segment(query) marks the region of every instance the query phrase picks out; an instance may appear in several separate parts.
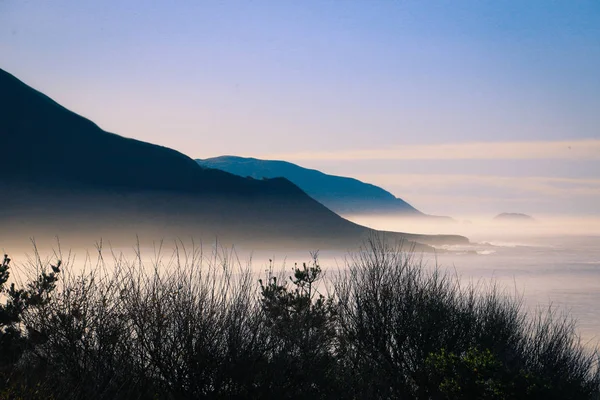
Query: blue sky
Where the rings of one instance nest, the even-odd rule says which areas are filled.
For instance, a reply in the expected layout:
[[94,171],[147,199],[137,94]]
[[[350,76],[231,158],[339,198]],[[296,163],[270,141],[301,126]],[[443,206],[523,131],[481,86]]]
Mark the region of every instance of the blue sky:
[[0,0],[0,67],[113,132],[172,147],[196,158],[227,154],[286,159],[334,173],[355,176],[379,184],[427,212],[463,215],[507,211],[600,215],[600,3],[596,1],[378,1],[100,1],[42,1]]

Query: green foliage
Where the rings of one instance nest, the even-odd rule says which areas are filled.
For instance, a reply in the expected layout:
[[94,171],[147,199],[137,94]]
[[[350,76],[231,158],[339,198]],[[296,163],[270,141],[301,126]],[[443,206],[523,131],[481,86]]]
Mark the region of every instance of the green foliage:
[[10,277],[10,267],[11,259],[5,254],[0,267],[0,326],[0,399],[17,399],[24,398],[29,399],[48,398],[47,394],[43,392],[39,382],[32,386],[26,385],[22,381],[14,380],[21,374],[16,366],[27,349],[45,339],[37,330],[23,321],[27,314],[34,312],[47,305],[51,300],[51,293],[55,290],[60,270],[61,262],[51,266],[52,272],[43,271],[33,280],[27,283],[25,288],[17,288],[13,282],[7,289],[7,284]]
[[271,327],[280,335],[304,352],[315,350],[312,345],[315,340],[321,341],[331,339],[335,334],[335,327],[336,311],[333,296],[326,297],[317,291],[316,285],[322,280],[322,271],[315,257],[310,267],[304,262],[300,268],[296,264],[289,280],[294,287],[290,288],[287,282],[279,283],[276,276],[270,276],[265,284],[262,279],[258,281],[261,286],[261,302],[263,310],[267,317],[267,324]]
[[437,390],[444,398],[453,399],[506,399],[506,383],[502,374],[502,366],[498,359],[488,349],[481,351],[475,348],[471,348],[465,353],[458,355],[450,353],[443,349],[437,353],[429,355],[426,360],[426,366],[429,370],[433,390]]
[[318,285],[322,283],[322,272],[315,253],[311,264],[303,263],[301,267],[295,265],[288,282],[281,283],[271,272],[266,283],[259,279],[261,291],[261,306],[266,318],[265,322],[270,332],[271,344],[269,350],[271,390],[276,391],[275,396],[281,398],[339,398],[342,388],[338,385],[339,377],[338,364],[335,351],[337,338],[337,311],[333,296],[325,296],[318,291]]
[[[0,353],[2,357],[0,361],[0,366],[6,366],[17,361],[27,344],[28,339],[36,339],[35,334],[31,328],[22,324],[22,318],[30,309],[43,307],[49,303],[51,294],[54,290],[58,279],[57,274],[60,270],[60,260],[55,266],[51,266],[52,272],[47,273],[43,270],[36,279],[28,283],[25,288],[16,289],[15,282],[6,288],[10,275],[9,271],[11,259],[5,254],[0,267],[0,296],[5,297],[4,303],[0,303]],[[24,330],[29,331],[28,335],[24,335]]]
[[[565,398],[565,393],[556,393],[556,388],[552,381],[546,376],[522,369],[512,369],[502,362],[489,349],[481,350],[473,347],[463,353],[458,355],[443,349],[434,354],[430,354],[426,360],[426,366],[429,375],[431,391],[446,399],[486,399],[503,400],[541,398],[539,399]],[[574,398],[579,397],[573,392]]]

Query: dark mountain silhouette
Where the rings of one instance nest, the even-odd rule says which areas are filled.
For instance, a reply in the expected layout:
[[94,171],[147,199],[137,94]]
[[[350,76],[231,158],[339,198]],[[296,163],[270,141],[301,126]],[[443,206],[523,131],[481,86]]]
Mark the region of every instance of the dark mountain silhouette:
[[[215,235],[231,242],[249,240],[260,245],[277,238],[288,243],[314,247],[349,246],[372,231],[343,219],[308,196],[294,184],[283,178],[260,180],[239,177],[226,172],[201,167],[190,158],[174,150],[105,132],[94,123],[68,110],[0,69],[0,145],[3,151],[0,161],[0,191],[3,195],[0,211],[0,240],[7,241],[30,236],[57,235],[74,240],[98,239],[101,235],[130,246],[133,235],[138,234],[143,238],[194,236],[214,239]],[[456,236],[432,236],[396,234],[391,237],[433,244],[445,242],[464,242],[467,238]]]
[[438,217],[425,214],[418,210],[408,203],[380,187],[351,178],[326,174],[317,170],[305,168],[289,162],[232,156],[222,156],[212,158],[195,160],[202,166],[221,170],[244,177],[251,177],[257,179],[283,177],[297,185],[309,195],[337,213],[344,214],[372,214],[393,213],[411,217],[427,218],[437,218],[452,221],[450,217]]

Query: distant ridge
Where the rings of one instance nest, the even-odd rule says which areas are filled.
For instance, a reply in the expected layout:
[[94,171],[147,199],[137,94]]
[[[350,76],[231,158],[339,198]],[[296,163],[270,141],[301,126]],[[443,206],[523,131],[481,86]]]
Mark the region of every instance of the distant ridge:
[[195,160],[203,167],[214,168],[245,177],[251,177],[256,179],[282,177],[286,178],[297,185],[309,195],[335,212],[341,214],[370,214],[393,213],[400,214],[404,216],[424,218],[430,217],[443,219],[451,221],[450,217],[437,217],[426,215],[408,203],[380,187],[351,178],[326,174],[318,170],[305,168],[287,161],[265,160],[227,155],[218,157]]
[[[129,246],[136,234],[148,239],[194,237],[212,239],[216,236],[232,243],[251,243],[258,246],[277,246],[274,241],[307,248],[350,247],[374,231],[343,219],[305,194],[300,188],[284,178],[261,180],[239,177],[226,172],[201,167],[193,160],[175,150],[105,132],[92,122],[66,109],[5,71],[0,70],[0,142],[3,150],[0,162],[0,193],[4,194],[0,214],[0,245],[6,247],[11,241],[24,240],[32,236],[60,237],[88,243],[101,237]],[[465,237],[448,235],[433,236],[389,233],[390,237],[430,244],[468,241]],[[427,246],[418,245],[419,249],[428,250]]]
[[520,213],[501,213],[494,217],[494,220],[499,221],[504,221],[508,222],[512,221],[519,222],[533,222],[537,221],[531,216],[526,214]]

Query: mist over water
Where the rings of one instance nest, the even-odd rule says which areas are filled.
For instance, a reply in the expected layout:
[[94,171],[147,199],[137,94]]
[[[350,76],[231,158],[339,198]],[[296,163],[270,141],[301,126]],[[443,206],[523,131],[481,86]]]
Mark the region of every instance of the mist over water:
[[[376,229],[428,234],[460,234],[470,238],[470,244],[462,246],[441,246],[438,254],[416,254],[417,259],[422,259],[425,267],[432,268],[437,265],[448,273],[457,275],[462,282],[485,286],[496,282],[510,295],[522,296],[527,309],[546,308],[552,304],[559,313],[566,313],[577,320],[578,330],[584,343],[591,347],[600,343],[600,218],[562,218],[536,217],[535,222],[499,222],[487,217],[460,218],[456,223],[424,222],[387,216],[366,216],[345,216],[350,220]],[[103,257],[109,266],[120,260],[135,265],[138,250],[144,268],[151,272],[156,264],[161,268],[171,268],[178,262],[196,269],[200,267],[198,255],[202,254],[204,265],[228,262],[237,272],[249,266],[257,278],[264,278],[269,270],[289,277],[295,263],[311,262],[311,252],[319,248],[302,250],[287,248],[285,244],[272,242],[258,251],[246,243],[221,247],[218,241],[193,242],[189,240],[142,243],[138,247],[133,236],[130,246],[112,247],[106,242],[103,246]],[[63,259],[70,257],[71,272],[75,274],[85,268],[91,269],[98,262],[98,251],[92,241],[87,248],[73,247],[63,241],[61,245]],[[351,251],[319,251],[319,260],[328,280],[334,279],[337,271],[343,271],[351,260]],[[5,248],[21,270],[25,270],[25,264],[33,259],[33,245],[25,242],[18,248]],[[37,242],[42,260],[47,261],[60,256],[57,242]],[[194,247],[197,254],[196,258],[192,257]]]
[[344,215],[345,218],[362,225],[376,229],[426,234],[458,234],[467,236],[473,242],[500,240],[523,240],[552,237],[575,236],[600,236],[600,216],[562,216],[534,215],[532,221],[509,221],[495,220],[494,216],[484,215],[477,215],[457,217],[452,221],[444,221],[444,220],[398,217],[391,215]]
[[465,235],[470,239],[471,244],[467,246],[447,246],[440,248],[440,254],[423,256],[430,266],[437,264],[451,273],[456,273],[463,282],[489,284],[493,280],[506,289],[507,293],[522,295],[526,306],[531,309],[554,306],[559,313],[567,313],[577,320],[577,326],[583,342],[591,346],[600,343],[600,257],[600,217],[565,217],[535,216],[535,222],[501,222],[485,216],[462,217],[453,223],[426,222],[386,216],[345,216],[352,221],[378,229],[419,233],[449,233]]

